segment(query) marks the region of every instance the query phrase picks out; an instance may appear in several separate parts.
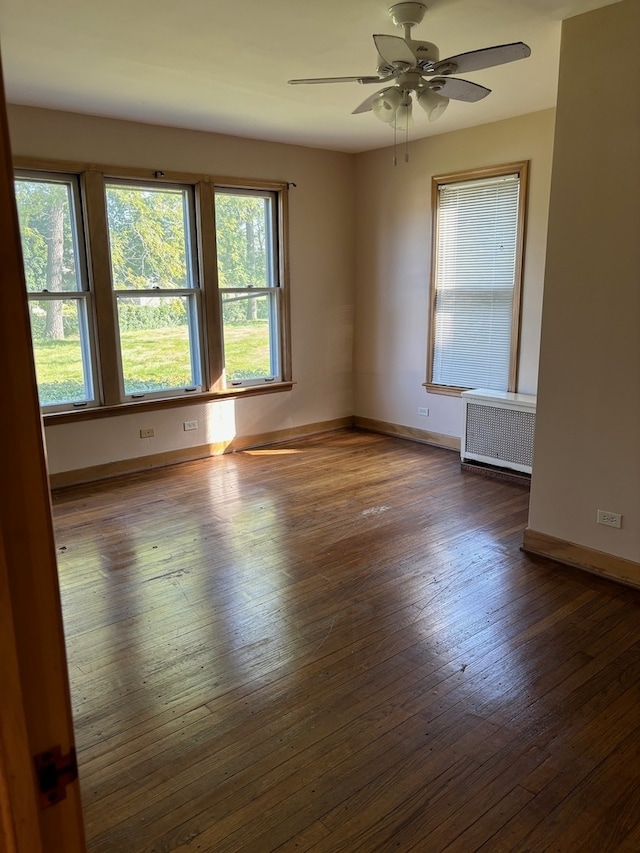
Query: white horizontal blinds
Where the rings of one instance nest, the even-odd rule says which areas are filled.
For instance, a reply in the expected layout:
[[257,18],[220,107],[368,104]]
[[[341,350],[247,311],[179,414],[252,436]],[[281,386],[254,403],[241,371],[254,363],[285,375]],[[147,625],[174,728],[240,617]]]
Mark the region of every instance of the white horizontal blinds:
[[512,315],[518,240],[519,174],[439,185],[436,261],[433,383],[454,387],[508,390],[511,341]]

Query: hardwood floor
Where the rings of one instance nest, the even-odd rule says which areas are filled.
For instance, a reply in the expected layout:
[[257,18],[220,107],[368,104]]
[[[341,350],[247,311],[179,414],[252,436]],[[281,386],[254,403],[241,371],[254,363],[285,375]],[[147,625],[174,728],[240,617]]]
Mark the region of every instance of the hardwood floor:
[[527,488],[462,472],[455,453],[378,435],[341,431],[272,448],[219,457],[63,491],[54,495],[54,511],[84,808],[91,853],[274,851],[403,851],[466,853],[640,851],[640,592],[520,552],[528,501]]

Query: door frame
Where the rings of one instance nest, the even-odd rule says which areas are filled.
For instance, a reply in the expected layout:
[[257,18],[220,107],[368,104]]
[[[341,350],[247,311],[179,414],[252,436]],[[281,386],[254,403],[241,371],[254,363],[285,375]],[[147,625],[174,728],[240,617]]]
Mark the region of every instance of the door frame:
[[0,845],[10,853],[48,853],[52,851],[86,853],[78,780],[67,787],[65,799],[45,809],[40,807],[33,756],[60,745],[64,756],[75,746],[48,477],[33,355],[13,179],[13,171],[2,72],[0,67],[0,267],[3,276],[0,288],[0,362],[3,366],[3,413],[0,424],[0,679]]

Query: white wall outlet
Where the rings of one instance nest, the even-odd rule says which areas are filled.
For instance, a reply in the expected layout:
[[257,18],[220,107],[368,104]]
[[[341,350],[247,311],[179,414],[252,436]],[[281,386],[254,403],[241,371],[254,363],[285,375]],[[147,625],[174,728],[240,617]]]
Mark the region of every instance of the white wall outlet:
[[145,429],[140,429],[139,434],[141,439],[144,438],[150,438],[154,437],[155,433],[154,428],[147,428]]
[[183,430],[185,431],[189,431],[196,430],[198,426],[198,424],[197,420],[190,420],[192,421],[187,421],[183,422]]
[[621,528],[622,518],[621,514],[605,511],[598,509],[597,512],[597,523],[617,528]]
[[430,416],[429,415],[429,409],[424,407],[418,407],[418,415],[426,417]]

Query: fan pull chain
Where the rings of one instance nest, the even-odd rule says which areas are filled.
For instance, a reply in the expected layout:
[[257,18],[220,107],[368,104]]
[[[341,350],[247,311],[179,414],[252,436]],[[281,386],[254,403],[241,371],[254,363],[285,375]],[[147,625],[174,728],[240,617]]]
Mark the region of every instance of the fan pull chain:
[[409,144],[408,146],[409,138],[409,123],[407,119],[405,130],[405,145],[404,162],[407,163],[409,162]]
[[393,127],[394,132],[393,153],[393,167],[397,166],[397,128],[396,121],[394,118]]

